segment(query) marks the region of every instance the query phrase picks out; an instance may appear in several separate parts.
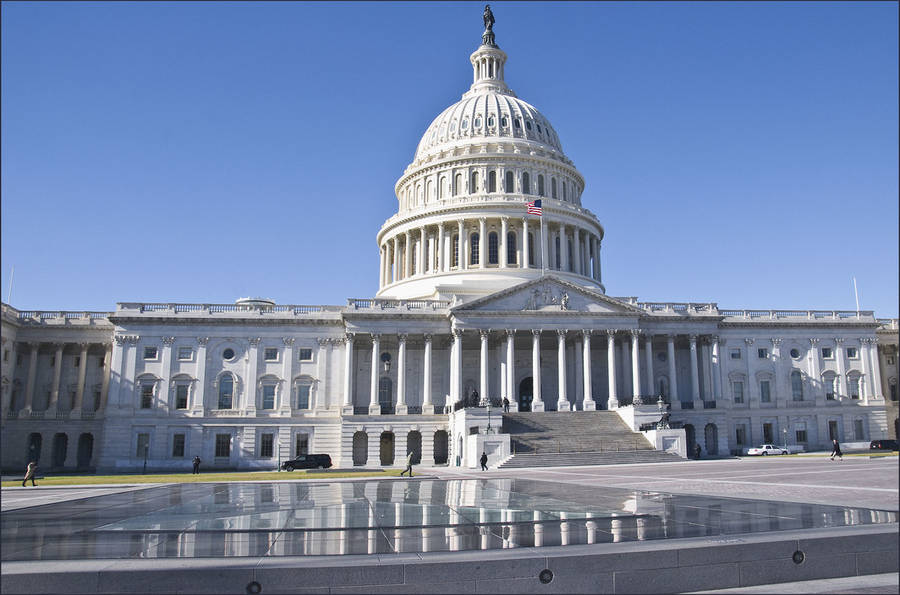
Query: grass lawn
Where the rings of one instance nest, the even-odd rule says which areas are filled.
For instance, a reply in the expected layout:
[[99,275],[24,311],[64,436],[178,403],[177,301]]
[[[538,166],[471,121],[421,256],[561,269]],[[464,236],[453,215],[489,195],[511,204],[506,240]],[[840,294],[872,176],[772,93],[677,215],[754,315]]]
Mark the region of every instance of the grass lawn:
[[[386,469],[382,470],[348,471],[344,470],[298,470],[291,472],[264,471],[260,472],[206,472],[196,475],[189,473],[155,474],[89,475],[66,475],[39,477],[35,479],[39,486],[64,486],[110,484],[174,483],[214,482],[267,481],[343,478],[371,478],[399,476],[402,469]],[[20,480],[1,481],[0,486],[5,487],[22,486]]]

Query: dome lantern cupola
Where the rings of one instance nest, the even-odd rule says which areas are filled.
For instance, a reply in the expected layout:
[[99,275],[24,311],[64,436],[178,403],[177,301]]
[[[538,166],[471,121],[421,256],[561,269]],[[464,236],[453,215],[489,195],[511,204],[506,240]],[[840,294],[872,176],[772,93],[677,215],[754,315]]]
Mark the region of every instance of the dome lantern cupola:
[[473,83],[469,91],[464,97],[475,94],[491,92],[514,95],[504,82],[503,71],[507,56],[496,44],[493,31],[494,18],[490,9],[490,5],[486,5],[484,15],[485,30],[482,36],[482,44],[470,57],[470,61],[473,67]]

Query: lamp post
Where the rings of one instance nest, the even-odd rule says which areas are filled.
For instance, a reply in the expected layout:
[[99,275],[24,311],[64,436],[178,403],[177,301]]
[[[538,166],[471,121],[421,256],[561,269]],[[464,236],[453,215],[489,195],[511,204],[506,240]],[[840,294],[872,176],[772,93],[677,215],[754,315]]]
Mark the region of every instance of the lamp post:
[[783,442],[784,450],[788,451],[787,446],[787,435],[788,431],[786,427],[782,429],[783,437]]
[[143,452],[143,474],[146,474],[147,464],[149,445],[144,445]]
[[488,420],[488,425],[486,430],[486,434],[490,434],[491,432],[491,402],[488,398],[486,408],[487,406]]
[[657,425],[657,429],[668,429],[668,422],[666,418],[666,411],[667,405],[663,399],[661,393],[657,401],[657,406],[661,417]]

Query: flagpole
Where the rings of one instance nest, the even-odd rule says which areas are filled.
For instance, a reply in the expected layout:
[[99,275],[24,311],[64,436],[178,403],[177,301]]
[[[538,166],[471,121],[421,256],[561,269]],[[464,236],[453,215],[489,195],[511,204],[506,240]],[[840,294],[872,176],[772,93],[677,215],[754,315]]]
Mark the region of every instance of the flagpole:
[[542,278],[545,273],[545,261],[543,252],[544,242],[544,232],[543,219],[542,214],[539,218],[539,223],[541,231],[541,242],[540,251],[542,267]]
[[857,317],[859,317],[860,310],[859,305],[858,292],[857,288],[857,284],[855,276],[852,277],[854,288],[855,297],[856,305],[856,309]]

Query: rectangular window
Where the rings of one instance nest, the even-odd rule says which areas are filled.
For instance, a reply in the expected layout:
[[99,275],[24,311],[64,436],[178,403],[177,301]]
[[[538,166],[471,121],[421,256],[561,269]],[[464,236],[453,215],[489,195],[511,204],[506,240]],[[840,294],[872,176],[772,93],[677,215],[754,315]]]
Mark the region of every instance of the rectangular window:
[[193,347],[178,347],[178,360],[183,361],[191,361],[193,354]]
[[185,445],[185,433],[178,433],[173,436],[173,440],[172,457],[179,458],[184,457]]
[[140,409],[148,409],[152,408],[154,384],[143,384],[141,387],[141,392]]
[[763,423],[763,443],[773,443],[774,439],[773,428],[772,423]]
[[158,352],[157,347],[153,346],[144,346],[144,351],[143,360],[153,360],[157,359]]
[[135,456],[141,458],[147,456],[149,451],[150,437],[150,433],[139,433],[137,437],[136,451]]
[[824,347],[821,350],[822,357],[825,359],[832,359],[833,357],[833,352],[832,348]]
[[846,349],[846,354],[849,359],[855,359],[858,357],[858,353],[857,348],[853,347],[849,347],[847,348]]
[[849,392],[852,399],[860,399],[860,376],[851,376],[848,383],[849,385]]
[[276,386],[272,384],[263,385],[262,409],[274,409],[275,395],[275,390]]
[[264,361],[278,361],[278,348],[271,348],[267,347],[264,351]]
[[838,432],[838,428],[837,421],[831,420],[828,423],[829,440],[839,439]]
[[261,435],[260,446],[260,458],[273,458],[273,445],[274,441],[273,439],[274,435],[270,433],[266,433]]
[[761,359],[767,359],[768,357],[768,349],[766,348],[760,348],[756,351],[758,351],[758,358]]
[[855,419],[854,422],[855,440],[865,440],[864,431],[864,427],[862,419]]
[[309,407],[311,385],[298,385],[298,392],[297,409],[308,409]]
[[99,391],[94,391],[94,411],[98,411],[100,408],[101,395],[101,391],[97,390]]
[[308,446],[309,442],[307,434],[297,434],[295,442],[295,456],[305,455],[308,454]]
[[312,361],[313,357],[312,356],[312,349],[308,348],[300,348],[298,351],[298,357],[299,361]]
[[795,435],[796,433],[796,442],[799,443],[806,443],[807,441],[807,432],[804,428],[804,430],[796,430]]
[[746,427],[743,425],[739,425],[735,427],[736,435],[736,443],[739,445],[743,445],[747,443],[746,438]]
[[176,385],[176,409],[187,409],[188,390],[189,386],[184,384]]
[[215,457],[229,457],[230,455],[231,434],[217,434],[215,444]]
[[760,383],[760,399],[762,403],[771,403],[770,380],[761,380]]
[[835,382],[835,378],[832,376],[826,376],[824,379],[824,384],[826,400],[835,400],[835,388],[834,390]]
[[74,359],[74,367],[80,367],[81,361],[81,357],[79,356],[75,356]]
[[734,360],[740,360],[741,358],[741,350],[739,349],[731,349],[730,352],[730,358]]
[[743,381],[734,381],[732,384],[733,394],[735,403],[744,403],[743,385]]

